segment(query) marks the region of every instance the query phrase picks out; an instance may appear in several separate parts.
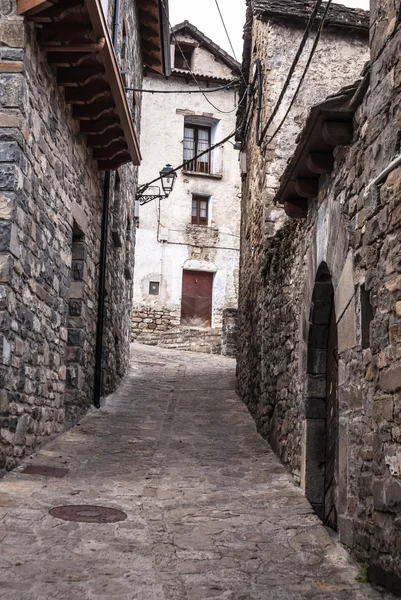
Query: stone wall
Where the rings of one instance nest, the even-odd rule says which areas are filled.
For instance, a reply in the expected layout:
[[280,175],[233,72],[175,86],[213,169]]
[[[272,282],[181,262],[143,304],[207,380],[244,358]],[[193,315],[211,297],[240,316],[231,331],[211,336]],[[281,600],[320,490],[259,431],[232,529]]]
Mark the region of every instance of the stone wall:
[[137,336],[142,333],[151,332],[157,334],[157,332],[166,331],[180,325],[180,314],[176,311],[172,311],[167,308],[161,307],[151,308],[153,307],[139,306],[134,306],[132,314],[132,339],[136,339]]
[[230,356],[235,357],[237,353],[238,333],[238,313],[237,309],[225,309],[223,312],[222,342],[221,354],[225,356]]
[[[94,363],[98,292],[98,272],[103,194],[103,178],[67,105],[43,53],[38,46],[34,28],[16,15],[16,1],[3,0],[0,4],[0,325],[0,469],[12,469],[23,455],[76,420],[91,405],[93,397]],[[109,287],[106,312],[105,337],[106,393],[114,390],[128,362],[133,257],[132,210],[136,180],[135,168],[126,166],[121,169],[120,227],[123,232],[122,249],[113,249],[110,234],[108,262]],[[132,30],[126,62],[136,71],[131,81],[138,83],[141,77],[136,18],[133,8],[126,18]]]
[[[271,227],[277,220],[269,220],[263,237],[263,209],[255,200],[265,185],[252,174],[260,168],[260,155],[253,147],[248,154],[252,165],[244,185],[243,237],[240,295],[240,349],[237,388],[253,415],[262,434],[266,436],[310,497],[311,469],[316,463],[316,441],[319,434],[319,414],[311,414],[326,398],[325,315],[327,311],[327,285],[332,287],[338,334],[339,417],[338,424],[338,527],[341,541],[369,566],[369,577],[401,593],[401,568],[399,546],[399,522],[401,517],[400,418],[401,394],[401,275],[400,256],[401,225],[399,197],[401,186],[401,168],[394,169],[378,187],[365,190],[369,184],[399,153],[399,125],[397,113],[401,94],[401,67],[399,49],[401,42],[400,3],[385,0],[373,4],[371,38],[372,65],[369,91],[354,118],[354,140],[350,148],[336,148],[334,173],[321,178],[318,200],[310,202],[307,221],[292,221],[280,215],[277,208],[270,209],[280,222],[280,227]],[[251,257],[258,264],[248,272]]]

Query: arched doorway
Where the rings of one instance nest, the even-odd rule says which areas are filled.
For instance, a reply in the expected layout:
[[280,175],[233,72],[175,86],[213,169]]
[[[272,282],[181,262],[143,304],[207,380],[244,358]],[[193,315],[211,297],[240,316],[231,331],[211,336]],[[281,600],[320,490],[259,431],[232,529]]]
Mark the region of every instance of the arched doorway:
[[325,525],[337,531],[338,494],[338,339],[332,279],[326,263],[322,263],[319,268],[314,287],[309,322],[307,376],[305,407],[305,492],[314,509]]

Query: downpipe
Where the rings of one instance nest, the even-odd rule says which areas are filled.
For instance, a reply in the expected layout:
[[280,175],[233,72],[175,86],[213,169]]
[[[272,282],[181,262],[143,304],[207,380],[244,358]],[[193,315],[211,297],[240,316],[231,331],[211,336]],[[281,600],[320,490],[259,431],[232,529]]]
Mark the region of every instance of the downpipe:
[[[104,331],[105,309],[105,291],[107,260],[108,229],[110,205],[110,171],[106,171],[104,176],[103,197],[103,208],[101,232],[101,245],[100,254],[99,277],[98,310],[98,315],[96,335],[95,366],[94,397],[94,406],[99,409],[101,405],[101,401],[103,390],[103,349]],[[114,6],[113,25],[113,44],[115,52],[117,52],[121,5],[120,0],[115,0]]]
[[106,171],[104,176],[103,197],[103,208],[101,232],[101,243],[100,254],[99,277],[98,312],[96,339],[95,362],[94,399],[94,406],[99,409],[103,390],[103,367],[102,363],[103,353],[104,324],[105,310],[105,290],[107,257],[108,226],[109,218],[110,194],[110,171]]

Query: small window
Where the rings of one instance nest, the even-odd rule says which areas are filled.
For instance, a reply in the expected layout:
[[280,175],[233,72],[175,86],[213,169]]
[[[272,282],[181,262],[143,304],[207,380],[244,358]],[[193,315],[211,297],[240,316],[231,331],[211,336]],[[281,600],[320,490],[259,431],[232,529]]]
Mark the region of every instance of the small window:
[[150,282],[149,285],[149,294],[152,295],[159,295],[159,282]]
[[177,69],[191,71],[192,69],[192,58],[194,50],[193,46],[185,45],[181,43],[175,47],[174,67]]
[[[210,127],[185,124],[184,131],[184,161],[186,161],[185,170],[202,173],[211,173],[211,153],[210,149],[211,143],[211,129]],[[203,154],[195,160],[192,160],[200,154]]]
[[204,196],[195,196],[195,194],[192,198],[192,224],[203,225],[208,225],[208,212],[209,198]]

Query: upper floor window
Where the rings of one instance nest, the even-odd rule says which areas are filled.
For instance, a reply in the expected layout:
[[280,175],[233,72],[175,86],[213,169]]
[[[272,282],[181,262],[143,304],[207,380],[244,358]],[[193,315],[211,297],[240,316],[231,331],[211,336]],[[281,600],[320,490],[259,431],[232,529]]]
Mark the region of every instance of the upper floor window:
[[194,51],[194,47],[192,46],[180,43],[180,44],[175,46],[174,61],[174,68],[182,70],[186,70],[188,71],[192,70],[192,60]]
[[[211,153],[210,149],[211,145],[211,128],[206,126],[202,126],[186,124],[184,130],[184,161],[189,161],[185,167],[185,170],[203,173],[211,173]],[[205,151],[203,155],[195,159],[197,156]]]
[[192,224],[203,225],[208,225],[208,212],[209,198],[204,196],[193,195],[192,198],[192,221],[191,219]]

